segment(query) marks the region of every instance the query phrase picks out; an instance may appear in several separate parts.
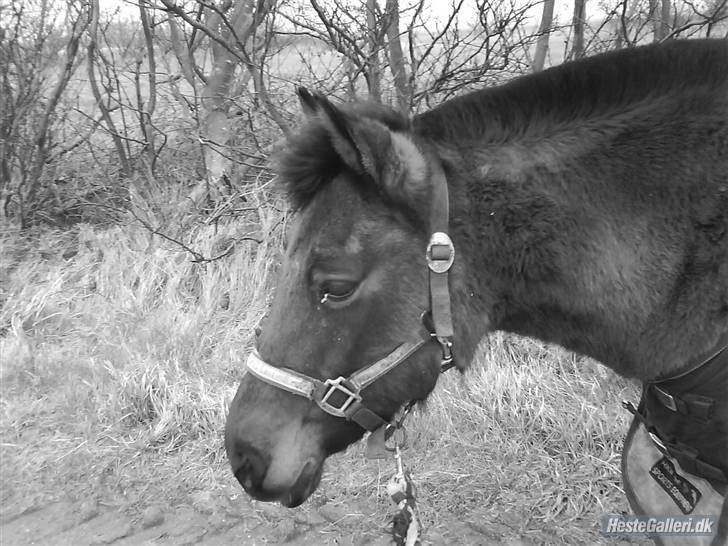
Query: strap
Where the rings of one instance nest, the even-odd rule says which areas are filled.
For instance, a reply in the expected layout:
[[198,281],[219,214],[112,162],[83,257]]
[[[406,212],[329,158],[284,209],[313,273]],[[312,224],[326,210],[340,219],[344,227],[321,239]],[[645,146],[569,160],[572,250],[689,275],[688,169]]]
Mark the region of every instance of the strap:
[[669,441],[664,438],[646,414],[645,403],[648,392],[654,392],[654,385],[644,384],[639,406],[637,408],[630,402],[624,401],[623,406],[639,421],[644,425],[655,446],[665,455],[676,459],[682,468],[687,472],[719,484],[728,484],[728,474],[722,469],[701,459],[697,450],[679,441]]
[[689,364],[688,367],[677,373],[671,376],[647,381],[647,383],[654,384],[658,384],[670,382],[687,376],[709,364],[719,357],[724,351],[728,351],[728,332],[725,332],[720,338],[716,346],[719,347],[716,351],[715,348],[707,357],[699,359],[697,364]]
[[385,420],[367,408],[359,401],[356,401],[346,413],[346,418],[356,423],[366,430],[372,432],[387,424]]
[[692,365],[687,369],[669,378],[656,381],[646,381],[645,395],[669,410],[701,421],[708,421],[713,417],[715,405],[720,401],[710,397],[689,392],[698,384],[711,382],[714,378],[713,368],[728,364],[728,359],[722,357],[728,356],[728,333],[720,339],[717,351],[714,347],[707,358],[700,358],[697,365]]
[[[293,394],[299,395],[313,401],[315,391],[318,385],[316,380],[294,371],[287,368],[278,368],[269,364],[261,359],[256,349],[249,354],[246,364],[248,371],[257,378]],[[318,381],[322,387],[323,382]]]
[[350,383],[358,390],[362,390],[397,366],[408,358],[422,346],[430,340],[428,339],[422,339],[416,342],[403,343],[387,356],[371,365],[352,374],[349,378]]
[[718,467],[706,462],[699,457],[698,451],[680,442],[672,442],[666,441],[662,438],[654,430],[650,430],[650,436],[658,448],[664,454],[676,459],[682,468],[687,472],[706,479],[710,481],[715,481],[721,483],[728,483],[728,476],[723,470]]
[[453,335],[453,328],[450,307],[448,273],[435,273],[431,271],[430,276],[431,309],[435,332],[438,338],[445,338],[450,339]]
[[447,233],[449,225],[449,195],[446,177],[441,165],[435,161],[432,165],[432,192],[430,218],[430,225],[431,237],[426,254],[429,271],[430,299],[430,305],[435,333],[437,340],[443,347],[443,353],[449,352],[454,331],[452,320],[448,273],[453,263],[455,255],[454,245]]
[[365,430],[372,431],[386,424],[385,420],[364,405],[359,392],[403,362],[430,340],[429,336],[414,342],[404,343],[383,358],[346,378],[342,377],[321,381],[286,368],[278,368],[262,360],[256,350],[251,351],[246,362],[247,368],[252,375],[265,382],[290,393],[301,396],[313,401],[323,410],[333,416],[346,418],[362,426]]
[[666,408],[682,415],[703,421],[709,421],[713,414],[713,410],[715,403],[714,399],[709,397],[688,393],[681,395],[683,396],[672,395],[663,388],[655,384],[648,384],[647,389],[654,397],[658,401]]

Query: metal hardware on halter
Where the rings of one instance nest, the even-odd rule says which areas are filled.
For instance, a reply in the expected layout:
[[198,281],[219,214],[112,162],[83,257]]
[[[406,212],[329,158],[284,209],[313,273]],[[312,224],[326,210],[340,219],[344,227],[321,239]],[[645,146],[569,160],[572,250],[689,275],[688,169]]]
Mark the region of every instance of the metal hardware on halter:
[[455,365],[453,351],[452,352],[453,343],[450,338],[442,336],[438,336],[435,330],[434,321],[431,312],[426,311],[422,313],[420,319],[424,327],[429,333],[431,339],[440,345],[442,355],[441,362],[441,372],[445,372]]
[[442,351],[442,367],[443,371],[453,366],[452,340],[453,332],[449,288],[448,273],[454,263],[455,251],[452,241],[446,233],[441,231],[435,231],[431,236],[426,252],[426,259],[429,270],[430,302],[432,326],[429,330],[433,339],[439,343]]
[[[356,402],[360,402],[362,399],[359,393],[359,390],[343,377],[339,377],[335,379],[327,379],[324,383],[327,389],[320,401],[316,400],[319,407],[331,415],[344,418],[348,418],[347,410]],[[328,401],[335,392],[343,393],[347,398],[338,408]]]
[[426,250],[426,261],[429,269],[435,273],[446,273],[453,266],[455,255],[455,249],[451,239],[445,232],[436,232],[432,234]]
[[[316,403],[322,410],[331,415],[353,421],[366,430],[372,431],[387,424],[385,420],[367,408],[362,402],[361,391],[369,385],[402,363],[429,341],[428,337],[424,336],[421,340],[402,344],[383,358],[347,377],[340,377],[323,381],[286,368],[280,368],[263,361],[256,351],[251,352],[246,363],[247,370],[257,378],[273,386],[308,399]],[[337,393],[346,397],[340,405],[332,403]]]
[[442,349],[441,371],[445,371],[449,369],[454,366],[454,357],[452,352],[452,348],[453,344],[449,339],[436,336],[435,337]]
[[[407,434],[404,426],[404,422],[413,410],[416,403],[414,400],[411,400],[400,410],[399,415],[386,425],[384,433],[385,442],[392,437],[395,445],[399,445],[399,447],[405,447],[407,442]],[[391,448],[385,445],[385,449],[389,451],[394,451],[394,446]]]

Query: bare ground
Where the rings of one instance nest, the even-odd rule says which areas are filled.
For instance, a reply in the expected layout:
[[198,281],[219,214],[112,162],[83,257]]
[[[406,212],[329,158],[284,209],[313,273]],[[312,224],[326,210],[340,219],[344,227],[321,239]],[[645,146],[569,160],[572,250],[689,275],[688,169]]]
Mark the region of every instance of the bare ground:
[[[296,546],[330,545],[345,546],[382,546],[390,544],[388,511],[381,501],[370,499],[327,502],[325,496],[318,495],[298,509],[289,510],[279,505],[254,502],[235,486],[229,485],[215,492],[203,491],[192,492],[181,502],[160,500],[141,506],[137,504],[115,505],[97,500],[59,500],[40,506],[32,506],[19,511],[12,505],[5,504],[0,515],[0,542],[3,546],[48,545],[109,545],[120,546],[143,545],[243,545],[284,544]],[[555,533],[529,523],[528,515],[516,510],[508,512],[507,507],[489,507],[459,515],[456,511],[425,516],[423,544],[446,544],[516,546],[532,546],[544,544],[594,544],[594,535],[577,528],[569,540],[562,532]],[[618,546],[630,544],[651,544],[645,540],[622,541],[601,537],[600,543]]]
[[[3,520],[0,526],[0,535],[3,545],[58,544],[110,544],[118,546],[149,544],[171,545],[284,544],[302,546],[327,544],[336,545],[387,545],[392,543],[385,529],[375,527],[369,532],[352,534],[346,527],[346,519],[359,519],[364,516],[354,506],[350,511],[323,506],[299,512],[294,516],[275,506],[256,505],[241,499],[223,503],[225,507],[218,506],[214,512],[187,505],[165,510],[152,506],[135,518],[122,510],[99,506],[59,502]],[[494,526],[487,530],[456,522],[452,527],[428,530],[426,542],[435,544],[526,545],[533,542],[518,539],[502,540]]]
[[[253,503],[240,496],[207,505],[198,502],[196,507],[188,504],[173,508],[149,507],[140,514],[133,515],[122,509],[90,503],[56,502],[43,507],[0,519],[0,541],[4,546],[40,544],[57,545],[107,545],[122,546],[159,544],[172,546],[195,545],[245,545],[284,544],[296,546],[333,545],[362,545],[376,546],[393,544],[385,527],[373,527],[369,532],[353,532],[345,522],[368,517],[357,505],[346,508],[324,506],[302,510],[293,515],[281,507]],[[535,536],[521,536],[508,524],[491,521],[459,521],[453,520],[425,530],[424,544],[463,544],[472,545],[527,546],[539,544],[555,544],[540,532]],[[613,541],[614,545],[638,543],[634,542]]]

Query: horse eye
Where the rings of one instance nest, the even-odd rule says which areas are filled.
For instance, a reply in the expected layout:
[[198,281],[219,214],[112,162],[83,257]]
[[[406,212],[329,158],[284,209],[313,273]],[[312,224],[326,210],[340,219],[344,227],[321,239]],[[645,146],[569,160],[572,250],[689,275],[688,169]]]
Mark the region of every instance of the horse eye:
[[320,289],[321,293],[321,303],[326,303],[327,301],[334,302],[344,301],[352,295],[356,289],[357,283],[346,280],[327,280],[322,284]]

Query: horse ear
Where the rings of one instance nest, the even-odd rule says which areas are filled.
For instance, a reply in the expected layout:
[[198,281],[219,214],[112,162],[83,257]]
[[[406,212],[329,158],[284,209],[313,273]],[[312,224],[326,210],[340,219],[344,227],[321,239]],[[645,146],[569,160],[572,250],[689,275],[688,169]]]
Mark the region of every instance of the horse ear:
[[318,116],[322,120],[337,154],[345,164],[355,172],[366,175],[381,185],[382,189],[394,199],[408,200],[414,191],[421,191],[424,187],[428,169],[425,157],[415,144],[405,133],[395,132],[379,121],[365,117],[354,118],[344,113],[319,93],[312,94],[302,87],[297,90],[305,111]]
[[344,114],[322,95],[317,92],[312,93],[306,88],[299,86],[296,90],[303,112],[308,117],[315,117],[322,120],[336,152],[348,166],[358,172],[360,171],[361,159],[358,154],[349,129],[349,122]]
[[307,117],[311,117],[315,115],[319,109],[316,97],[307,88],[300,86],[296,86],[296,92],[303,112]]
[[366,175],[383,189],[392,199],[409,201],[413,193],[424,188],[428,170],[427,162],[423,154],[407,134],[393,131],[380,122],[369,118],[352,120],[342,116],[335,132],[337,136],[332,136],[332,141],[337,152],[344,162],[357,173]]
[[337,154],[349,168],[360,173],[364,170],[364,160],[358,148],[358,143],[353,130],[356,123],[319,93],[310,96],[315,106],[315,112],[323,123]]
[[350,131],[358,152],[361,170],[370,176],[384,191],[392,199],[403,202],[412,202],[418,194],[426,192],[427,186],[428,165],[425,156],[408,134],[393,131],[380,122],[368,118],[354,123]]
[[389,194],[402,200],[410,202],[414,196],[427,192],[427,180],[429,172],[428,162],[425,156],[412,139],[406,134],[394,132],[390,132],[392,158],[389,162],[389,176],[385,176],[383,181]]

